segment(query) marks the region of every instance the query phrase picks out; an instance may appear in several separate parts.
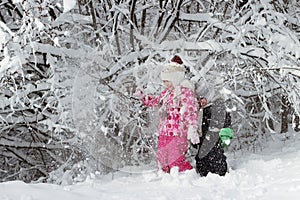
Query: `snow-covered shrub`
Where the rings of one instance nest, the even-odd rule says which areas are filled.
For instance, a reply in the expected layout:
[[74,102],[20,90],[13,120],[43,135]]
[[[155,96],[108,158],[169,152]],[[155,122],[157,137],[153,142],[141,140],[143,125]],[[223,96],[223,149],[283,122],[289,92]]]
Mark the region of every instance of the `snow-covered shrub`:
[[[65,102],[71,89],[69,83],[71,75],[64,73],[70,63],[67,59],[68,50],[64,48],[59,48],[59,41],[58,43],[59,32],[53,30],[50,25],[52,21],[49,8],[46,2],[40,3],[36,1],[25,2],[13,4],[10,2],[1,3],[1,14],[5,16],[5,23],[1,21],[0,35],[5,39],[1,41],[1,47],[2,55],[0,69],[0,102],[1,146],[0,144],[1,169],[0,180],[5,181],[17,179],[23,180],[27,182],[35,180],[44,180],[48,175],[48,173],[63,165],[68,169],[69,165],[79,162],[83,153],[79,146],[80,142],[76,138],[75,132],[72,127],[71,121],[66,119],[69,108]],[[9,15],[12,7],[15,15]]]

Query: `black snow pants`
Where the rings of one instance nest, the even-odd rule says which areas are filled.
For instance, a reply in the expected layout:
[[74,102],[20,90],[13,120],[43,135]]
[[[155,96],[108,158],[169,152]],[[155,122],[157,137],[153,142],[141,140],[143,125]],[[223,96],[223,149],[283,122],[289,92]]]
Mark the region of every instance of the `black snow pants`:
[[226,156],[224,155],[224,151],[222,147],[221,146],[220,142],[217,142],[215,146],[209,151],[207,155],[201,158],[197,157],[196,158],[196,171],[202,176],[207,176],[208,172],[213,173],[223,176],[225,175],[228,169],[227,168]]

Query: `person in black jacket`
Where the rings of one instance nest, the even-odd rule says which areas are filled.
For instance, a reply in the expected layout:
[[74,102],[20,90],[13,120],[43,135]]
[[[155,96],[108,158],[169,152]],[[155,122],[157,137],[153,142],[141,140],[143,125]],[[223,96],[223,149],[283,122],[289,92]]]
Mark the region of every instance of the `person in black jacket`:
[[224,144],[221,140],[219,133],[222,128],[230,128],[231,124],[231,117],[230,113],[226,111],[223,100],[217,100],[211,105],[204,108],[203,109],[202,130],[202,134],[200,138],[200,143],[197,147],[198,151],[195,158],[196,160],[196,171],[202,176],[207,176],[208,172],[213,173],[223,176],[227,173],[228,169],[226,159],[223,148]]

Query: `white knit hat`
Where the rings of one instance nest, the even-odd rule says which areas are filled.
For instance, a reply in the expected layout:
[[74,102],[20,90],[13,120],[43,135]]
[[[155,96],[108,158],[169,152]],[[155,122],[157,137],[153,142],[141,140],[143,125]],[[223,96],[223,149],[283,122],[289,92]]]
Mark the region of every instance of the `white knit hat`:
[[166,64],[160,74],[161,80],[166,80],[172,82],[174,86],[176,86],[180,84],[185,78],[185,68],[181,65],[177,63],[173,62]]

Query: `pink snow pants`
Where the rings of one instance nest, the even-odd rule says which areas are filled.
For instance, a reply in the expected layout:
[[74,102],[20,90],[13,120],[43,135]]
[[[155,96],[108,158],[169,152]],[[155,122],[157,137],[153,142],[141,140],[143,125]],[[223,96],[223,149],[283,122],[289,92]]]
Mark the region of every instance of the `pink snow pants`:
[[188,146],[188,142],[186,137],[172,136],[159,136],[158,143],[157,159],[163,171],[169,173],[171,168],[176,166],[179,168],[179,172],[192,169],[193,168],[190,163],[186,160],[186,156],[185,155],[187,151]]

